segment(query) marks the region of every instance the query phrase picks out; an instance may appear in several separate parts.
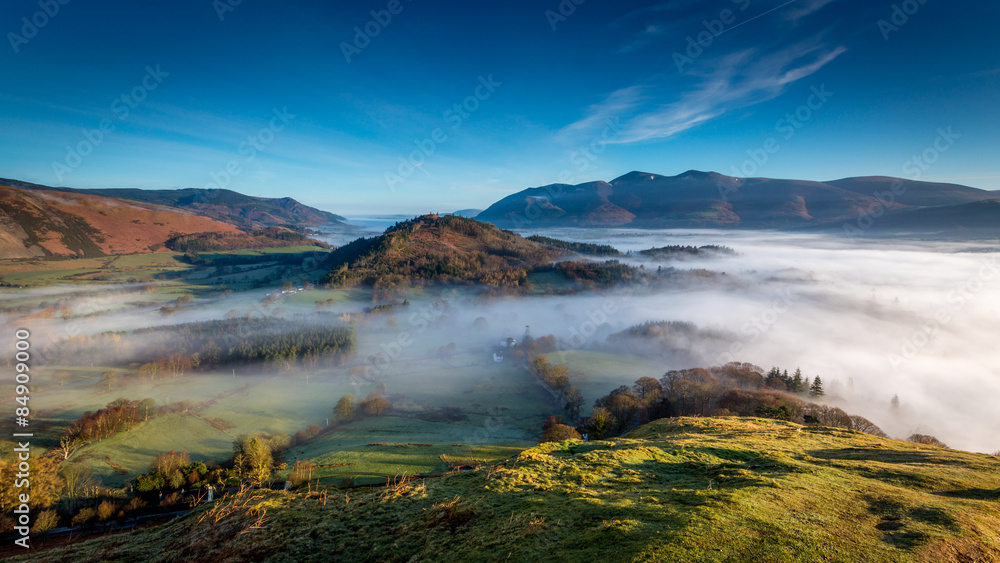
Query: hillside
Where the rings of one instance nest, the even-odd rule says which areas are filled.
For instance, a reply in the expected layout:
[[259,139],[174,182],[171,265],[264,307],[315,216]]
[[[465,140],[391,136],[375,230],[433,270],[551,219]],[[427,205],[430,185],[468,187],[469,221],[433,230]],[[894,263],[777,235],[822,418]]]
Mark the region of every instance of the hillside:
[[762,561],[950,562],[995,561],[1000,557],[1000,463],[995,457],[884,439],[851,431],[748,418],[685,418],[656,421],[614,441],[544,443],[500,464],[423,480],[400,481],[388,486],[307,494],[258,491],[196,509],[194,513],[153,529],[135,531],[45,551],[17,560],[36,561],[334,561]]
[[89,257],[150,251],[164,244],[167,240],[176,235],[209,232],[235,234],[241,232],[231,225],[176,208],[77,193],[42,190],[27,190],[0,185],[0,258],[57,257]]
[[0,184],[26,189],[39,190],[53,190],[123,199],[152,204],[183,208],[213,219],[235,225],[246,230],[282,225],[317,226],[346,222],[344,218],[338,215],[307,206],[291,198],[267,198],[250,196],[226,189],[201,189],[197,188],[152,190],[124,188],[118,189],[85,189],[55,188],[14,180],[0,179]]
[[[654,228],[791,228],[820,225],[838,225],[856,219],[881,205],[875,194],[888,191],[895,180],[890,178],[852,178],[828,182],[758,178],[735,178],[711,172],[692,171],[671,177],[641,172],[631,172],[609,182],[592,182],[573,186],[560,184],[528,189],[498,201],[475,218],[505,227],[604,227],[627,226]],[[995,197],[991,192],[963,186],[902,180],[900,195],[889,205],[890,213],[916,207],[959,205]]]
[[331,253],[327,266],[331,269],[322,282],[348,286],[359,284],[386,287],[405,282],[475,282],[496,286],[519,286],[525,279],[527,270],[550,262],[561,253],[550,247],[527,239],[488,224],[454,215],[442,216],[426,215],[396,225],[377,237],[359,239]]
[[1000,228],[1000,199],[989,199],[951,206],[910,209],[874,220],[869,230],[880,232],[909,233],[924,235],[934,235],[944,237],[962,237],[971,236],[996,237]]

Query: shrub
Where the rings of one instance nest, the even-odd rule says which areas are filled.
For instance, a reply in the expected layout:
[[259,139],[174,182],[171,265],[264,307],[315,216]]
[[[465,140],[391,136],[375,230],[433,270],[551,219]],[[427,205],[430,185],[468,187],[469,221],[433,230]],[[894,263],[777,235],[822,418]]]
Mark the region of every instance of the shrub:
[[574,428],[564,424],[554,424],[546,430],[543,436],[542,442],[557,442],[567,440],[578,440],[582,438],[579,432],[577,432]]
[[31,529],[32,533],[39,534],[43,534],[55,528],[59,522],[59,518],[54,510],[46,510],[39,513]]
[[918,434],[913,434],[907,438],[907,441],[915,443],[934,446],[942,448],[948,448],[948,446],[933,436]]
[[117,509],[116,505],[106,500],[101,502],[98,506],[96,510],[97,517],[99,521],[104,521],[113,516]]
[[297,460],[289,476],[289,480],[294,487],[299,487],[307,483],[312,479],[314,467],[310,461]]
[[88,508],[83,508],[72,518],[71,523],[74,526],[81,526],[86,524],[95,518],[97,512],[94,508],[86,507]]

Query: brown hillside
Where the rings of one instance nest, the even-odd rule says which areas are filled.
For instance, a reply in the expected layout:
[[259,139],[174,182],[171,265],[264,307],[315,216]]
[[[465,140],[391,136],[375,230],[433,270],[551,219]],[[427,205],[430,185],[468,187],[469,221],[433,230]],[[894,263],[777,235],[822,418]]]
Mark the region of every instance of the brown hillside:
[[151,250],[175,235],[206,232],[240,233],[235,227],[215,220],[191,214],[175,208],[83,194],[54,191],[29,191],[0,185],[0,258],[43,256],[81,257],[142,252]]

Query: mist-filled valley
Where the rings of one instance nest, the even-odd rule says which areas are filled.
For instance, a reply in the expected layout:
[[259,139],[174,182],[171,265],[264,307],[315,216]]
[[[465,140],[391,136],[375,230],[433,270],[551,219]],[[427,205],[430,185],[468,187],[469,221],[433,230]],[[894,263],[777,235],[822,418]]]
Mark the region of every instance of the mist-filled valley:
[[[4,321],[30,327],[37,357],[44,358],[34,406],[50,426],[52,446],[68,423],[117,399],[152,400],[171,424],[90,444],[77,453],[107,484],[123,484],[165,450],[189,451],[193,459],[222,464],[231,456],[230,441],[239,434],[295,434],[314,425],[328,429],[338,400],[349,393],[360,400],[375,392],[392,406],[382,417],[361,420],[323,434],[321,448],[311,442],[288,447],[285,462],[321,457],[331,478],[355,480],[380,473],[353,459],[378,447],[368,443],[435,444],[434,456],[407,461],[404,448],[390,454],[405,471],[432,473],[446,467],[435,457],[473,459],[487,446],[524,446],[538,441],[545,418],[563,411],[527,374],[521,360],[502,353],[508,338],[555,336],[548,360],[567,367],[570,381],[582,394],[581,416],[587,417],[596,398],[642,377],[660,378],[668,371],[743,362],[822,376],[826,392],[823,402],[869,419],[894,438],[926,433],[957,449],[995,452],[998,420],[992,399],[1000,389],[999,354],[990,337],[999,298],[995,246],[897,240],[858,241],[835,237],[768,232],[581,230],[564,229],[530,233],[563,240],[613,246],[625,254],[617,259],[662,281],[559,290],[544,273],[532,278],[531,293],[490,295],[461,284],[409,288],[404,295],[380,300],[362,288],[324,288],[313,285],[244,291],[203,291],[164,302],[149,297],[169,290],[171,283],[3,290]],[[670,246],[731,248],[734,252],[650,257],[639,251]],[[344,348],[311,347],[301,335],[341,330]],[[628,337],[629,327],[670,322],[654,339]],[[244,356],[224,352],[242,343]],[[128,463],[106,461],[110,454]]]

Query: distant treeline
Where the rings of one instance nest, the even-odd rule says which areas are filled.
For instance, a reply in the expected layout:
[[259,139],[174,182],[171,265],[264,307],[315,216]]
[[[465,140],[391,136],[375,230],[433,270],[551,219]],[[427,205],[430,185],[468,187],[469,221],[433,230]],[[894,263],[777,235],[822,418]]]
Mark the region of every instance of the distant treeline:
[[653,277],[644,270],[633,267],[615,260],[609,260],[604,262],[566,261],[534,268],[532,271],[536,273],[555,272],[560,274],[586,288],[609,287],[619,283],[629,283],[645,281]]
[[564,249],[583,254],[602,256],[619,256],[620,252],[612,246],[577,242],[570,242],[537,235],[527,236],[527,240],[539,243],[553,248]]
[[657,339],[668,338],[675,334],[697,335],[699,331],[698,326],[690,322],[676,321],[650,321],[640,324],[634,325],[629,328],[609,336],[609,340],[617,340],[630,337],[649,338]]
[[177,235],[167,240],[164,245],[171,250],[178,252],[201,252],[272,248],[292,246],[315,246],[323,248],[330,248],[327,244],[307,237],[304,233],[282,227],[271,227],[261,230],[257,230],[247,233],[225,233],[211,232]]
[[699,247],[679,245],[671,245],[667,246],[639,251],[639,254],[650,257],[657,258],[669,258],[681,256],[724,255],[734,256],[738,253],[733,249],[725,246],[711,245],[707,245]]
[[355,333],[353,327],[331,323],[297,322],[284,319],[237,317],[226,319],[145,328],[130,332],[110,332],[97,335],[72,337],[58,348],[63,363],[90,354],[100,358],[102,363],[113,365],[130,364],[137,361],[142,364],[138,372],[139,376],[151,379],[161,376],[179,377],[190,370],[236,363],[247,364],[266,362],[289,364],[300,362],[313,366],[320,361],[341,362],[355,350]]
[[135,336],[163,334],[169,343],[158,351],[163,355],[169,355],[172,350],[181,350],[188,354],[198,353],[201,364],[218,365],[233,363],[245,363],[311,360],[323,357],[344,355],[353,352],[355,344],[354,329],[346,326],[301,324],[279,319],[241,317],[229,319],[195,322],[172,326],[147,328],[134,331]]

